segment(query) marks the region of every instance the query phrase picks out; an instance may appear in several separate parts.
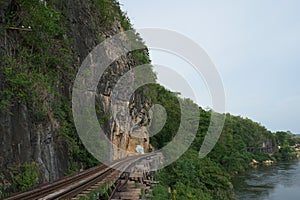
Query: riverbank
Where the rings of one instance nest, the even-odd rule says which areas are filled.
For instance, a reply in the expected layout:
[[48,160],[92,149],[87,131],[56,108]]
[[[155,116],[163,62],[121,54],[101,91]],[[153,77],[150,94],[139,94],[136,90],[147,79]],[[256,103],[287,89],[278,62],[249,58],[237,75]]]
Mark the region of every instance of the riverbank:
[[260,166],[256,168],[252,168],[233,177],[231,181],[232,181],[234,193],[236,199],[249,200],[263,199],[277,200],[282,199],[297,200],[299,199],[300,184],[300,164],[299,160],[294,160],[292,161],[281,161],[274,164],[270,166]]

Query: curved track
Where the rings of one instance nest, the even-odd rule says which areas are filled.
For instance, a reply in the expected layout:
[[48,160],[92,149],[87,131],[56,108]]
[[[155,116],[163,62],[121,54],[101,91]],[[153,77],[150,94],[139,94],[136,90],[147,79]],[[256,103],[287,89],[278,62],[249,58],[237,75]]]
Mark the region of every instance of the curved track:
[[70,199],[75,197],[79,194],[95,185],[99,187],[107,181],[114,181],[120,177],[121,173],[137,162],[148,157],[150,155],[144,155],[140,156],[133,156],[122,159],[112,162],[110,166],[100,165],[96,167],[83,171],[77,174],[65,177],[54,182],[49,184],[43,185],[39,188],[28,191],[17,193],[3,199],[10,200],[18,200],[51,199]]

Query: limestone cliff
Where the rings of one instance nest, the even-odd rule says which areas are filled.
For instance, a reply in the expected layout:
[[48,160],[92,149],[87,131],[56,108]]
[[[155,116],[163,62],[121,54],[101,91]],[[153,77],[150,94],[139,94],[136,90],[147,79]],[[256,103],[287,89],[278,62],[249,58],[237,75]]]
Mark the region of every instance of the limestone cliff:
[[[12,186],[14,175],[11,169],[24,163],[36,162],[39,170],[39,179],[37,183],[42,183],[54,180],[65,175],[74,163],[79,168],[84,165],[85,159],[83,153],[77,148],[83,148],[79,141],[72,121],[71,104],[72,87],[77,71],[83,60],[93,48],[106,38],[130,28],[130,23],[126,17],[121,11],[118,3],[113,0],[92,0],[86,1],[72,0],[45,1],[33,0],[8,0],[0,2],[0,56],[0,109],[0,185]],[[106,133],[117,146],[134,153],[136,145],[142,145],[147,153],[150,147],[148,133],[145,127],[151,121],[147,110],[151,105],[151,101],[141,92],[136,92],[129,102],[125,102],[114,106],[115,111],[122,112],[126,106],[130,106],[130,115],[123,118],[113,119],[110,110],[111,92],[116,82],[123,74],[142,62],[129,53],[112,64],[98,84],[97,104],[100,108],[98,117],[104,119],[104,125]],[[127,156],[121,154],[115,150],[114,155],[115,159]],[[128,124],[128,118],[132,118],[135,124]],[[132,137],[136,134],[143,136],[138,138]],[[146,58],[148,53],[142,53]]]

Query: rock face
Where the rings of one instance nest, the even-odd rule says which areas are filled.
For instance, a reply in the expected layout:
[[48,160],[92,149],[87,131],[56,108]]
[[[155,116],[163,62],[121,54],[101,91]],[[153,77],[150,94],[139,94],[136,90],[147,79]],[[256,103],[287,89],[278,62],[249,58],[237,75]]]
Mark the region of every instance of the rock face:
[[[147,153],[150,147],[148,132],[145,127],[145,125],[149,124],[150,118],[148,113],[145,108],[150,106],[149,100],[144,97],[144,95],[136,93],[130,102],[126,101],[122,101],[118,104],[113,106],[113,110],[111,110],[111,93],[120,77],[138,64],[131,54],[124,56],[114,62],[102,77],[98,86],[98,93],[96,101],[100,106],[103,112],[102,115],[112,115],[111,111],[120,115],[114,118],[111,116],[109,121],[105,125],[105,130],[109,138],[117,147],[136,154],[136,145],[142,145]],[[124,30],[119,20],[115,18],[109,27],[105,26],[100,26],[91,28],[91,24],[103,24],[103,22],[99,22],[99,18],[95,18],[97,11],[94,10],[93,4],[86,3],[82,3],[82,1],[77,0],[65,4],[69,21],[70,37],[75,39],[74,47],[82,61],[94,47],[100,43],[98,37],[107,38],[124,31]],[[128,155],[129,154],[120,152],[116,149],[114,149],[114,159],[118,159]],[[127,107],[130,106],[130,116],[123,116],[125,113],[125,107]],[[134,121],[134,124],[130,124],[129,121]],[[132,81],[134,81],[134,77],[132,77]]]
[[[49,108],[46,114],[46,118],[41,123],[35,120],[35,111],[31,102],[15,103],[8,108],[9,112],[0,109],[0,175],[1,182],[8,180],[11,176],[8,169],[13,166],[26,162],[34,161],[38,163],[40,174],[39,182],[42,183],[54,180],[63,176],[67,172],[69,163],[68,145],[61,135],[61,121],[52,113],[53,107],[51,102],[60,100],[60,95],[70,100],[71,99],[73,79],[80,65],[89,52],[104,39],[118,33],[124,30],[119,20],[119,16],[115,13],[116,17],[113,16],[112,23],[107,23],[102,15],[101,11],[97,10],[95,1],[86,1],[74,0],[70,1],[60,0],[56,2],[55,7],[62,15],[66,20],[66,25],[67,33],[62,37],[70,39],[69,49],[73,60],[73,77],[67,77],[63,74],[58,74],[60,83],[64,89],[55,88],[59,95],[57,96],[48,96],[43,99],[42,105]],[[130,152],[135,153],[135,149],[137,145],[141,145],[147,153],[150,148],[149,137],[146,127],[150,121],[150,117],[146,108],[152,107],[150,101],[141,93],[136,92],[129,101],[125,101],[113,106],[113,112],[110,109],[111,93],[116,83],[121,76],[138,64],[132,55],[123,56],[112,64],[100,81],[98,85],[98,92],[96,102],[101,107],[100,117],[107,116],[108,120],[105,121],[104,126],[107,135],[116,146]],[[1,31],[0,36],[0,40],[7,42],[4,44],[0,44],[0,49],[1,57],[5,58],[6,55],[11,55],[18,45],[20,32],[8,30],[7,16],[11,11],[18,12],[20,1],[16,0],[11,0],[4,3],[0,2],[0,25]],[[114,159],[122,158],[129,153],[121,153],[116,149],[114,149]],[[5,76],[1,67],[0,76],[0,90],[3,88]],[[130,108],[130,116],[123,115],[123,112],[128,105]],[[112,113],[118,113],[122,117],[113,118]],[[115,7],[119,5],[112,1],[111,4]],[[106,14],[115,15],[105,10]]]
[[[108,137],[116,147],[113,150],[113,159],[119,159],[127,156],[130,154],[136,154],[136,146],[141,145],[147,153],[151,147],[149,141],[149,135],[146,127],[147,127],[150,122],[150,117],[147,108],[151,107],[150,101],[143,94],[136,92],[130,99],[126,99],[124,94],[118,94],[119,99],[115,102],[112,102],[112,92],[116,84],[120,77],[131,69],[136,65],[135,61],[129,54],[127,57],[123,56],[114,63],[104,74],[98,86],[96,101],[103,110],[103,115],[109,116],[109,120],[104,124],[104,128]],[[134,80],[134,76],[132,76],[130,80],[126,80],[128,85],[133,84]],[[125,112],[129,107],[129,113]],[[127,85],[123,88],[124,92]]]
[[[19,103],[17,101],[8,106],[8,111],[1,108],[0,113],[0,183],[11,181],[12,175],[8,169],[18,166],[26,162],[38,162],[40,174],[39,181],[40,183],[52,181],[64,175],[68,168],[68,151],[66,143],[59,138],[59,122],[53,116],[52,112],[44,113],[47,119],[41,123],[36,123],[34,110],[31,102]],[[19,12],[20,10],[19,5],[21,1],[16,0],[0,1],[0,28],[1,32],[0,37],[1,42],[0,47],[0,55],[1,61],[9,58],[14,55],[17,50],[16,48],[19,44],[19,32],[8,30],[8,20],[7,15],[12,12]],[[5,82],[4,67],[1,66],[0,71],[0,94],[5,89]],[[44,99],[43,106],[49,106],[49,101],[51,101],[55,98],[52,97]]]
[[6,170],[11,167],[13,167],[21,163],[35,161],[39,163],[40,171],[43,176],[41,176],[41,182],[46,182],[54,180],[64,175],[68,168],[68,160],[65,158],[68,153],[65,143],[59,140],[58,137],[57,126],[56,128],[49,118],[49,122],[40,124],[35,124],[31,113],[26,105],[17,105],[11,108],[11,114],[0,112],[1,119],[0,130],[1,136],[0,134],[1,147],[0,145],[1,157],[0,156],[1,171],[5,177],[9,177]]
[[149,124],[150,118],[145,108],[149,105],[146,99],[140,95],[136,94],[134,100],[142,103],[134,103],[130,102],[131,103],[130,108],[130,115],[128,116],[123,115],[125,107],[129,105],[129,102],[124,102],[122,104],[114,105],[113,109],[113,113],[118,113],[122,115],[112,120],[111,125],[111,134],[110,138],[113,143],[119,148],[127,151],[126,153],[117,149],[113,149],[114,151],[114,159],[118,159],[126,156],[131,153],[127,153],[127,152],[136,153],[136,148],[138,145],[142,146],[146,153],[148,152],[151,147],[149,141],[149,135],[146,126]]

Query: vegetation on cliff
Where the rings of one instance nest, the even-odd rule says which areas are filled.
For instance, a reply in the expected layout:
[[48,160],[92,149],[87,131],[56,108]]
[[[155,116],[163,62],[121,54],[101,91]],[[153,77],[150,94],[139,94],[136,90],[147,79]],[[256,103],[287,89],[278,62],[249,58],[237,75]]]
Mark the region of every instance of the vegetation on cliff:
[[[69,2],[60,0],[54,1],[26,0],[0,1],[0,31],[1,44],[0,53],[0,135],[1,143],[8,139],[8,144],[13,150],[3,147],[0,157],[0,186],[1,190],[0,196],[4,196],[10,193],[27,189],[34,185],[48,181],[54,181],[51,177],[52,172],[48,165],[62,174],[53,177],[55,178],[97,165],[99,162],[89,154],[82,144],[77,134],[72,117],[71,104],[71,98],[72,86],[78,69],[83,59],[89,51],[107,37],[120,31],[131,29],[131,25],[128,18],[121,10],[118,2],[114,0],[96,0],[87,2],[75,1]],[[134,51],[131,56],[136,63],[144,62],[149,63],[149,59],[146,51]],[[13,116],[20,116],[24,116],[26,121],[17,126],[18,122],[10,120]],[[68,168],[59,168],[53,164],[61,161],[65,162]],[[101,123],[107,121],[108,113],[98,116]],[[10,133],[14,125],[19,132]],[[38,133],[42,126],[46,127],[42,134]],[[21,148],[27,149],[26,156],[21,152]],[[86,35],[77,33],[78,30],[85,31]],[[42,170],[46,170],[38,174],[33,169]],[[22,141],[22,137],[30,138],[27,142]],[[53,162],[44,154],[52,155]],[[15,139],[12,134],[19,135],[20,139]],[[88,24],[84,24],[86,19],[90,20]],[[101,109],[97,109],[101,115]]]
[[[58,143],[62,141],[67,147],[68,155],[64,158],[69,168],[62,173],[70,174],[78,171],[82,168],[89,168],[99,163],[92,157],[83,146],[77,134],[73,122],[71,110],[71,87],[82,58],[80,57],[91,49],[81,49],[76,37],[69,32],[72,28],[70,24],[79,23],[65,16],[68,11],[66,7],[67,1],[58,0],[54,1],[44,1],[47,5],[38,0],[21,0],[19,1],[10,1],[10,6],[1,15],[2,19],[0,36],[4,39],[4,45],[1,51],[0,64],[0,116],[14,115],[13,108],[24,105],[28,108],[33,126],[43,125],[50,121],[55,130],[53,136]],[[200,108],[201,112],[198,132],[194,141],[188,151],[178,160],[158,173],[157,178],[161,184],[154,189],[154,199],[166,199],[170,198],[185,199],[230,199],[232,195],[230,180],[230,175],[246,169],[251,159],[262,160],[269,159],[268,155],[255,151],[251,153],[247,151],[248,146],[255,149],[260,148],[263,142],[268,141],[274,146],[278,145],[282,146],[278,153],[274,153],[276,159],[288,159],[296,156],[289,146],[295,143],[294,139],[288,134],[279,132],[274,135],[259,124],[247,119],[226,114],[226,121],[221,137],[212,152],[204,159],[198,159],[198,152],[206,134],[210,119],[211,111],[206,111]],[[80,5],[89,7],[88,18],[96,18],[87,25],[88,29],[86,33],[91,33],[95,39],[89,43],[97,44],[109,36],[112,27],[116,20],[120,22],[122,30],[132,29],[129,19],[120,9],[118,2],[114,0],[95,0],[88,3],[80,1]],[[138,90],[153,103],[163,105],[168,115],[166,123],[160,133],[151,138],[151,144],[158,149],[163,147],[176,135],[180,122],[180,105],[177,95],[157,84],[153,84]],[[39,164],[31,157],[26,163],[19,160],[10,163],[0,160],[5,163],[6,171],[0,174],[0,196],[5,196],[10,192],[25,190],[40,182]],[[130,55],[136,65],[151,63],[147,51],[134,51]],[[99,120],[103,124],[107,121],[108,115],[98,108]],[[184,103],[193,104],[190,99],[182,99]],[[0,6],[7,3],[0,0]],[[167,193],[170,186],[172,193]],[[83,35],[83,40],[88,39]],[[6,185],[5,181],[11,183]]]

